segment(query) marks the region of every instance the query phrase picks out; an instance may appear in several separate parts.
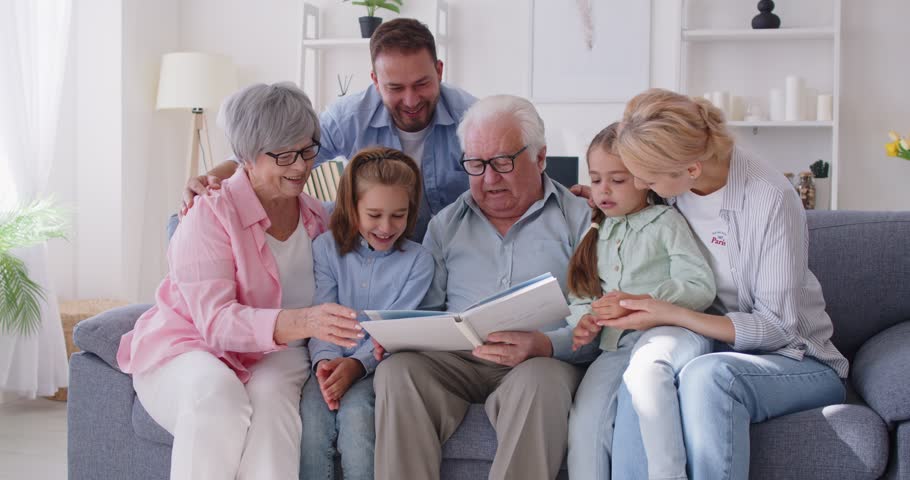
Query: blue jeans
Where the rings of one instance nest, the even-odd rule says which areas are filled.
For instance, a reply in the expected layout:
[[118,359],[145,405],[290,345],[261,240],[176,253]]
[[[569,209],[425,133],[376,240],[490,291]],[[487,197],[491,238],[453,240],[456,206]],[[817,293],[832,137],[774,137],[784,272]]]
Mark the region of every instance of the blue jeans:
[[329,410],[323,398],[315,375],[311,375],[303,389],[300,408],[303,425],[301,452],[300,480],[335,480],[334,466],[335,444],[341,457],[341,465],[345,479],[372,479],[374,474],[375,429],[374,410],[375,397],[372,376],[355,381],[341,399],[340,408],[336,411]]
[[610,478],[611,467],[610,463],[613,440],[613,425],[616,412],[616,394],[622,382],[622,376],[628,364],[632,349],[641,334],[640,332],[628,332],[621,337],[617,351],[603,351],[588,368],[576,392],[573,405],[570,411],[567,465],[570,478],[577,479],[605,480]]
[[[734,352],[719,352],[698,357],[685,366],[678,376],[680,410],[687,456],[689,479],[748,479],[750,456],[750,425],[788,414],[842,402],[845,398],[845,388],[837,373],[828,366],[808,357],[800,361],[773,354],[756,355]],[[613,444],[613,457],[621,460],[613,463],[613,473],[616,478],[629,479],[647,478],[647,464],[636,414],[627,391],[623,387],[619,394],[615,438],[622,440]]]
[[684,328],[671,326],[660,326],[645,331],[638,340],[633,348],[629,365],[623,375],[623,382],[639,419],[641,436],[646,454],[650,479],[686,480],[686,455],[682,429],[676,383],[677,373],[694,358],[712,351],[713,341]]

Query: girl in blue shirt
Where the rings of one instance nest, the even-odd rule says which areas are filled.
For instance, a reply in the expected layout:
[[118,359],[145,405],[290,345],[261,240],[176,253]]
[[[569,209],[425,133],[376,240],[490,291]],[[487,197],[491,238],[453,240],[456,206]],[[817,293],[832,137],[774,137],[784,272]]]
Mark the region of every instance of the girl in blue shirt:
[[[407,239],[415,228],[422,193],[421,174],[415,162],[400,151],[382,147],[361,149],[348,164],[340,181],[335,209],[331,216],[330,231],[317,238],[313,245],[316,291],[314,303],[334,302],[357,310],[365,322],[364,310],[395,310],[416,308],[426,293],[434,274],[434,262],[431,254],[420,245]],[[374,471],[374,393],[371,375],[379,362],[373,356],[373,344],[367,336],[355,347],[346,349],[325,341],[310,341],[309,348],[315,374],[304,386],[301,401],[303,428],[300,479],[335,479],[334,457],[336,441],[345,479],[372,479]]]

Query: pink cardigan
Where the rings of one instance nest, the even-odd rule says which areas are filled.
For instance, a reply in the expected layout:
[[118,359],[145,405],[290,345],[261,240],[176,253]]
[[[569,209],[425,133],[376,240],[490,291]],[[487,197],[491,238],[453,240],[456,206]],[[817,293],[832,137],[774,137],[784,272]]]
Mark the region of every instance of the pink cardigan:
[[[266,353],[286,348],[274,342],[274,330],[282,299],[277,265],[265,238],[270,222],[243,168],[239,168],[231,178],[224,181],[221,189],[208,196],[199,197],[173,236],[168,251],[169,271],[157,290],[155,305],[138,319],[133,330],[122,337],[117,357],[121,370],[126,373],[142,373],[155,369],[180,354],[192,351],[206,351],[219,358],[232,369],[244,383],[251,377],[248,368]],[[303,193],[299,198],[303,224],[312,240],[327,229],[328,217],[321,203]]]

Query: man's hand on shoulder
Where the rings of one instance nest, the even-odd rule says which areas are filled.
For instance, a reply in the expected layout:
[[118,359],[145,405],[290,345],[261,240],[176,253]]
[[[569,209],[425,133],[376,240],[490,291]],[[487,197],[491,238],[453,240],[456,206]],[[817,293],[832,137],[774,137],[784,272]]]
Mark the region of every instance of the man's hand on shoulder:
[[530,358],[537,357],[551,357],[553,352],[552,344],[547,336],[539,331],[531,332],[523,332],[508,331],[504,332],[495,332],[489,335],[485,344],[475,348],[472,353],[479,358],[503,365],[513,367]]
[[591,191],[590,187],[585,185],[577,184],[571,187],[570,190],[571,193],[578,197],[585,198],[587,201],[590,208],[595,208],[594,202],[592,198]]
[[211,191],[220,189],[223,180],[231,177],[238,167],[236,162],[228,160],[216,166],[204,175],[193,177],[188,180],[185,187],[182,198],[182,206],[178,214],[178,219],[182,219],[193,205],[196,196],[208,195]]
[[213,175],[200,175],[202,176],[193,177],[188,180],[183,193],[182,206],[178,215],[181,220],[193,205],[196,196],[208,195],[213,190],[221,189],[221,179]]

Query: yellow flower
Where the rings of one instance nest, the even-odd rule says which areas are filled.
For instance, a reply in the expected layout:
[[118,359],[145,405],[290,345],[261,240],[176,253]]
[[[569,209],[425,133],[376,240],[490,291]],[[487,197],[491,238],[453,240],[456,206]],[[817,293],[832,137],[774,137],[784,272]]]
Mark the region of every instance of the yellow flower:
[[886,144],[886,154],[889,156],[893,157],[897,156],[899,151],[898,146],[898,142],[894,142]]
[[889,131],[888,135],[891,141],[893,142],[897,142],[899,140],[899,136],[898,135],[895,131],[891,130],[893,131]]

